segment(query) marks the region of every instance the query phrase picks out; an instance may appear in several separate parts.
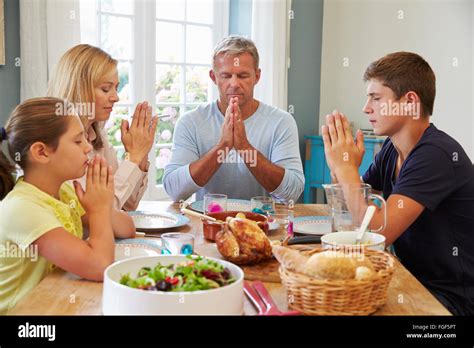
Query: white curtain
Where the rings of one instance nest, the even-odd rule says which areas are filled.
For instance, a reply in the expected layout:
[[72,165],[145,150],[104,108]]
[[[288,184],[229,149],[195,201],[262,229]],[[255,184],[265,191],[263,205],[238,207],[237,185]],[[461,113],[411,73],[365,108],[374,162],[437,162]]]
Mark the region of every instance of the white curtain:
[[20,0],[20,31],[21,53],[21,100],[45,95],[49,77],[56,64],[63,53],[75,45],[80,43],[80,11],[79,0]]
[[288,76],[290,44],[289,40],[290,36],[290,20],[291,0],[254,0],[252,4],[252,22],[251,39],[255,42],[259,52],[260,58],[260,67],[262,71],[261,79],[255,90],[255,98],[271,105],[287,110],[288,80]]

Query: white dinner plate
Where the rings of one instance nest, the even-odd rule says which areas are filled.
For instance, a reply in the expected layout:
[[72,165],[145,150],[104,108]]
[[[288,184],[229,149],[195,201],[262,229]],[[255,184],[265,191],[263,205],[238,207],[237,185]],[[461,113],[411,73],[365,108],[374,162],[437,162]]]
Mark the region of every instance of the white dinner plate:
[[332,222],[331,217],[327,216],[306,216],[302,217],[298,217],[294,218],[293,223],[293,228],[294,232],[311,235],[321,235],[332,232]]
[[161,254],[161,248],[159,247],[159,243],[154,244],[149,242],[143,242],[140,240],[127,239],[119,242],[115,244],[115,262],[130,258],[142,256],[155,256]]
[[148,213],[137,211],[128,213],[132,216],[134,221],[135,225],[137,231],[147,232],[152,231],[159,231],[167,229],[179,227],[188,224],[190,220],[185,216],[179,214],[169,213]]
[[281,225],[277,222],[269,222],[268,225],[269,225],[269,229],[270,231],[275,230],[277,230],[280,226]]

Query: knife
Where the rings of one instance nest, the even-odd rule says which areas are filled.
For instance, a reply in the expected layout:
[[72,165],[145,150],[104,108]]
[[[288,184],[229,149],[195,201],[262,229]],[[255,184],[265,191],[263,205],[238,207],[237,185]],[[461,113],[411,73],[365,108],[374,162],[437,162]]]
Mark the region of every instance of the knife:
[[306,236],[301,236],[293,237],[288,240],[287,245],[302,244],[320,244],[321,242],[321,235],[308,235]]
[[160,238],[160,236],[158,235],[149,234],[142,232],[137,231],[135,234],[135,238],[151,237],[154,238]]

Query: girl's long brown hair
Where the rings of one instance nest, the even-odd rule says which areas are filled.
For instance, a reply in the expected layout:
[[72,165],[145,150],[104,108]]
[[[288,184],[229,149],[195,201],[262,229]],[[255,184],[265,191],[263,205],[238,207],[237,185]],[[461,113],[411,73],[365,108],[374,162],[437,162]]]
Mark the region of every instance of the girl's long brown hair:
[[14,162],[25,172],[28,168],[28,155],[31,145],[37,142],[41,142],[55,150],[56,150],[61,136],[67,131],[69,119],[65,113],[68,110],[63,110],[63,100],[56,98],[45,97],[47,98],[36,98],[27,100],[16,107],[11,114],[5,127],[7,137],[6,142],[10,159],[0,150],[0,201],[12,190],[15,183],[13,176],[15,169]]

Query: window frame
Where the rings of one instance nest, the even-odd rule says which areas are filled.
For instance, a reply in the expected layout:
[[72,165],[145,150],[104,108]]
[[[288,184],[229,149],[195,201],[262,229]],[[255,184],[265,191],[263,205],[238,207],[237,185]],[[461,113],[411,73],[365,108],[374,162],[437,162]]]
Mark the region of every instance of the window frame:
[[[133,51],[132,58],[128,59],[117,57],[120,62],[124,61],[130,64],[129,78],[130,84],[129,101],[125,103],[118,102],[114,106],[121,107],[128,107],[132,114],[135,106],[139,101],[148,100],[152,105],[154,114],[158,107],[169,105],[179,107],[180,115],[190,106],[196,106],[203,103],[186,102],[186,68],[198,66],[210,66],[210,64],[186,63],[186,26],[191,25],[202,26],[211,28],[212,34],[212,44],[214,45],[222,38],[229,34],[229,0],[213,0],[214,4],[213,22],[208,24],[187,21],[185,8],[184,20],[162,19],[156,17],[156,2],[149,0],[134,1],[134,13],[128,14],[101,10],[100,0],[96,0],[95,4],[88,7],[89,14],[95,12],[96,16],[95,33],[96,31],[95,43],[93,38],[89,37],[88,43],[101,47],[101,15],[107,15],[132,19],[132,41]],[[183,62],[175,62],[157,61],[155,56],[156,50],[156,21],[180,24],[184,26],[183,35]],[[181,96],[179,102],[172,102],[156,103],[155,87],[156,73],[156,64],[170,64],[182,67]],[[161,148],[171,148],[172,143],[160,144],[154,143],[148,157],[150,164],[148,175],[148,184],[143,199],[150,200],[165,200],[171,198],[166,194],[163,185],[156,185],[156,166],[157,150]],[[208,100],[213,100],[217,98],[217,90],[214,86],[208,89]],[[118,151],[123,150],[123,145],[113,147]],[[88,22],[89,30],[92,26]],[[185,0],[186,5],[189,0]]]

